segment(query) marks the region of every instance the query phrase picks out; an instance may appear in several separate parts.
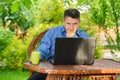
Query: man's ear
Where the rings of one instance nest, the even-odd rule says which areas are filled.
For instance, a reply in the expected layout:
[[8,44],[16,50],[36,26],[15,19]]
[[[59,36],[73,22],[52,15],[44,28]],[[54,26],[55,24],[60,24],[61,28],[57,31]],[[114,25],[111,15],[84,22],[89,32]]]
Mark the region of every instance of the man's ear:
[[64,24],[65,19],[63,19],[62,22]]

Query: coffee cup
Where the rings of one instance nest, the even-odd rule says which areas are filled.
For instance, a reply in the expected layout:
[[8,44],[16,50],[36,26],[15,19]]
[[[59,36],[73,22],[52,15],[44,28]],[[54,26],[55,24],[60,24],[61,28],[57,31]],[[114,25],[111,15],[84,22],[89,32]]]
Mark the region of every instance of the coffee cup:
[[30,62],[33,64],[38,64],[40,60],[40,52],[34,51],[31,53],[30,60]]

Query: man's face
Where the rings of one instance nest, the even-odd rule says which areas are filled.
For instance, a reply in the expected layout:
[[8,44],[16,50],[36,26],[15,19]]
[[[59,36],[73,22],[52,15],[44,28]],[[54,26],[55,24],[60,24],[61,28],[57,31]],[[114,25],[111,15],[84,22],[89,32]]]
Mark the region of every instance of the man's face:
[[64,25],[67,33],[68,30],[73,31],[75,31],[75,33],[78,28],[80,23],[78,19],[73,18],[69,17],[66,17],[64,20]]
[[66,31],[67,35],[65,36],[70,37],[71,37],[75,35],[80,23],[79,20],[79,19],[72,18],[70,17],[66,17],[64,20],[64,24]]

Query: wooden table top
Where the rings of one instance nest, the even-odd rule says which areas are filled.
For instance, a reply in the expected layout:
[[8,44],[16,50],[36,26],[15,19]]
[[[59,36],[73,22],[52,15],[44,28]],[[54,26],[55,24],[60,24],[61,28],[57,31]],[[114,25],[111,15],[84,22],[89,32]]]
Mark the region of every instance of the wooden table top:
[[116,62],[112,60],[103,59],[101,60],[95,60],[93,65],[54,65],[48,62],[41,62],[37,65],[34,65],[29,62],[25,62],[24,61],[23,66],[29,69],[30,70],[31,70],[43,73],[54,74],[74,74],[72,75],[76,74],[80,75],[81,73],[81,75],[88,74],[116,74],[120,73],[120,62]]

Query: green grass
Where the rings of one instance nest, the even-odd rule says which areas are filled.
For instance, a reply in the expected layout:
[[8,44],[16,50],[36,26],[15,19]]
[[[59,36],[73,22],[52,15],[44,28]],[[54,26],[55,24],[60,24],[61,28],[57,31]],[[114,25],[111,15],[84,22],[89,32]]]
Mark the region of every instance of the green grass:
[[118,75],[117,76],[117,80],[120,80],[120,74]]
[[29,71],[25,70],[23,71],[19,70],[7,69],[2,69],[0,66],[0,80],[27,80],[29,76]]

